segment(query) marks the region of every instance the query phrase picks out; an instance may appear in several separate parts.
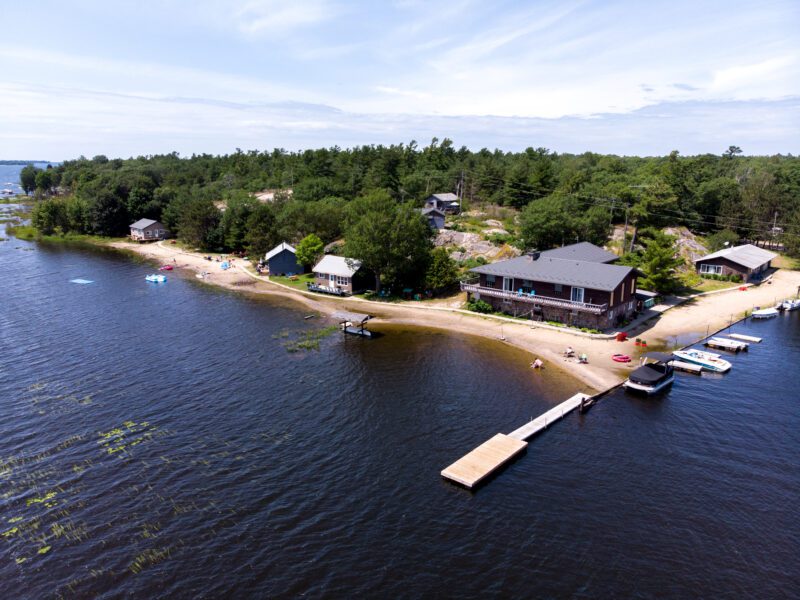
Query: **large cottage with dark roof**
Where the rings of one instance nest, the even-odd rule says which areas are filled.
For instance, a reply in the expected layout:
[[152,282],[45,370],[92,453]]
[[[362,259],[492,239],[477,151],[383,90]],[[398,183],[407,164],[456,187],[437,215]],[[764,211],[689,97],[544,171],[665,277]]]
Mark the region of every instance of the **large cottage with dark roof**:
[[634,268],[612,264],[617,258],[615,254],[585,242],[542,252],[532,252],[516,258],[477,267],[470,270],[478,276],[468,282],[462,282],[461,287],[471,298],[483,300],[497,310],[519,317],[523,316],[538,320],[562,322],[574,326],[601,329],[611,328],[632,316],[636,309],[635,297],[637,273]]

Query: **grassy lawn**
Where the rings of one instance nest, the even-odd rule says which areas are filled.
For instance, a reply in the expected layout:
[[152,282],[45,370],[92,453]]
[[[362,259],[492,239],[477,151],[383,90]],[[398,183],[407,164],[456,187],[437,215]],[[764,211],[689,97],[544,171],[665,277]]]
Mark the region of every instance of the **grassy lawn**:
[[314,273],[307,273],[302,275],[298,275],[295,280],[293,280],[285,276],[270,276],[270,280],[299,290],[307,290],[307,283],[314,283]]
[[772,260],[772,266],[783,269],[792,270],[800,270],[800,261],[796,258],[789,257],[784,255],[780,255]]
[[699,281],[692,280],[682,291],[680,295],[685,295],[701,293],[737,287],[743,284],[734,282],[706,279],[699,279]]

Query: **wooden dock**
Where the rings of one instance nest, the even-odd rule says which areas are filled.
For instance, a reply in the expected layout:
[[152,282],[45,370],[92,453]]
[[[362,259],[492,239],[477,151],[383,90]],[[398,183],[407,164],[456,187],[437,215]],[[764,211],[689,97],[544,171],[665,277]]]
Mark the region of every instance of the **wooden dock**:
[[749,345],[745,342],[733,340],[729,340],[722,338],[714,338],[707,339],[704,343],[705,346],[713,348],[721,349],[737,353],[743,350],[747,350]]
[[507,435],[499,433],[457,461],[440,472],[444,478],[451,480],[471,489],[511,460],[526,448],[528,439],[551,424],[559,420],[580,406],[586,400],[591,397],[586,394],[578,393],[530,422]]
[[673,360],[669,363],[674,369],[678,370],[691,373],[700,375],[703,369],[704,368],[700,365],[677,360]]
[[507,435],[510,437],[521,440],[527,440],[540,431],[544,429],[549,425],[559,420],[580,406],[581,402],[590,397],[590,395],[579,393],[546,412],[537,418],[533,420]]
[[442,471],[441,475],[466,487],[472,489],[492,473],[514,458],[527,447],[527,442],[499,433]]
[[763,340],[763,338],[741,334],[735,333],[731,333],[727,336],[738,340],[743,340],[748,342],[759,343]]

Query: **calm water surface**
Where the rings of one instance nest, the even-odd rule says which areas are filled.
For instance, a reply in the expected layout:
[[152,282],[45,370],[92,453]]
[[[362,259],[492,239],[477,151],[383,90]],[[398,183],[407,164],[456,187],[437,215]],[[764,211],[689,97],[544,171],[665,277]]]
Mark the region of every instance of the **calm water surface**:
[[800,313],[737,328],[767,338],[749,353],[732,358],[734,369],[725,378],[681,376],[666,397],[651,401],[614,393],[582,417],[572,415],[532,443],[526,455],[475,494],[443,482],[438,471],[498,431],[509,431],[579,389],[552,371],[533,375],[523,353],[466,337],[393,329],[377,340],[325,337],[318,352],[289,352],[286,347],[306,330],[326,325],[289,305],[220,292],[172,274],[163,286],[143,281],[153,267],[113,253],[31,244],[12,239],[0,245],[0,597],[251,597],[324,596],[403,597],[455,596],[612,597],[796,597],[800,584],[800,529],[798,525],[800,425]]

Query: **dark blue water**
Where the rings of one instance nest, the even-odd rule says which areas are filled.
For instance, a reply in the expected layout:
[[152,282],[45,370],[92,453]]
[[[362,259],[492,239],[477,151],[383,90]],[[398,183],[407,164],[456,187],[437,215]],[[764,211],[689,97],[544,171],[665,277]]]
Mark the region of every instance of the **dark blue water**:
[[[370,597],[471,596],[598,597],[793,597],[800,583],[799,464],[800,314],[738,328],[767,338],[749,352],[735,357],[732,373],[720,378],[682,376],[663,399],[645,400],[619,393],[605,399],[584,416],[571,416],[532,442],[527,454],[476,494],[443,482],[438,471],[498,431],[508,432],[579,389],[553,371],[532,374],[527,355],[481,339],[391,328],[379,340],[325,337],[318,352],[287,352],[286,344],[306,330],[324,326],[288,304],[220,292],[174,274],[161,286],[143,281],[153,267],[114,253],[30,244],[12,239],[0,246],[0,597],[218,597],[359,596]],[[75,277],[94,281],[86,285],[70,283]]]

